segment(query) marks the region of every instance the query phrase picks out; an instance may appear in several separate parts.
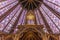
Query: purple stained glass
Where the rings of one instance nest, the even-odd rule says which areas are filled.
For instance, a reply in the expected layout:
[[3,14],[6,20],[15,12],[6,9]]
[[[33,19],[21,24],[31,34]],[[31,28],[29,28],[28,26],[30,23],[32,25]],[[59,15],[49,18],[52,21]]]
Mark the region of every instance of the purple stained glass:
[[[5,1],[0,0],[0,31],[3,31],[9,33],[10,31],[13,27],[14,24],[16,28],[14,29],[14,33],[16,33],[19,30],[17,29],[18,25],[26,25],[25,22],[26,21],[26,15],[29,10],[27,10],[23,8],[22,5],[18,3],[18,0],[13,0],[13,1],[12,0],[5,0]],[[35,10],[33,10],[34,14],[36,18],[37,25],[43,25],[45,27],[43,28],[44,32],[47,32],[48,33],[48,31],[46,27],[45,23],[42,16],[41,15],[42,14],[45,17],[45,20],[46,20],[50,28],[52,30],[53,33],[60,33],[60,18],[57,17],[56,14],[54,14],[54,12],[51,11],[49,8],[47,8],[47,6],[54,10],[53,11],[56,11],[57,12],[57,14],[60,14],[60,2],[59,2],[60,0],[43,0],[44,3],[45,3],[45,4],[41,4],[39,8],[36,8]],[[27,24],[30,24],[30,25],[35,24],[35,21],[34,20],[27,20]],[[17,22],[17,24],[15,25],[15,22]],[[16,4],[17,6],[15,6]],[[13,10],[12,8],[14,8]],[[11,10],[11,12],[9,12]],[[42,12],[40,13],[40,11]],[[19,14],[21,15],[19,16]],[[8,12],[8,13],[5,12]],[[45,4],[47,4],[45,5]],[[46,6],[46,5],[48,5]],[[17,21],[17,20],[19,20]],[[8,13],[9,13],[9,14]],[[8,15],[7,15],[8,14]],[[60,17],[60,16],[59,16]]]

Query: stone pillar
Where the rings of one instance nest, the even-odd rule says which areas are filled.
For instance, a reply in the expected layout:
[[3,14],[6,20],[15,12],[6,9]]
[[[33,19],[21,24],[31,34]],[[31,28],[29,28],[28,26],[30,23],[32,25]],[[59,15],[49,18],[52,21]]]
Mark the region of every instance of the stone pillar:
[[60,34],[59,36],[59,40],[60,40]]
[[5,39],[4,35],[1,35],[0,38],[0,40],[5,40]]
[[13,37],[14,39],[15,40],[19,40],[20,37],[19,36],[21,35],[17,34]]

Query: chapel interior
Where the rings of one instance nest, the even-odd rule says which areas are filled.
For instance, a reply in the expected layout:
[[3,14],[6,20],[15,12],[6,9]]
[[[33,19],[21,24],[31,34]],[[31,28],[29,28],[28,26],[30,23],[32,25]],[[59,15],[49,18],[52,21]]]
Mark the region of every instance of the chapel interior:
[[0,0],[0,40],[60,40],[60,0]]

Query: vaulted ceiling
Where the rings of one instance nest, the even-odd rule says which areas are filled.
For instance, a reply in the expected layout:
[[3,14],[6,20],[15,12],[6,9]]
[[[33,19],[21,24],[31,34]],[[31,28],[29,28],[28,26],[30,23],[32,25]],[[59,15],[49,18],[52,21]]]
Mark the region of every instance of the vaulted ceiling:
[[[60,4],[59,0],[12,0],[14,1],[10,0],[6,0],[2,1],[2,0],[0,2],[0,31],[4,32],[9,33],[12,28],[16,28],[14,30],[16,31],[14,31],[15,33],[18,29],[17,30],[18,25],[25,25],[25,20],[26,22],[25,17],[26,19],[26,13],[27,15],[30,10],[32,11],[34,16],[36,17],[35,20],[36,25],[43,25],[44,26],[43,31],[44,29],[44,32],[48,33],[59,34],[60,32]],[[32,20],[31,22],[33,22]]]
[[38,6],[42,4],[40,3],[44,1],[42,0],[19,0],[19,4],[20,2],[21,4],[25,9],[32,10],[36,9],[38,7],[40,7]]

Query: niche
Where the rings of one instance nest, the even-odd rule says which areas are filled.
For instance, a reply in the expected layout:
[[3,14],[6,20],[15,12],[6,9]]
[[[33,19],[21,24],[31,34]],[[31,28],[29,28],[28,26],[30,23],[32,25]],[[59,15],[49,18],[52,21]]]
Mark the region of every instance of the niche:
[[50,35],[49,40],[57,40],[57,39],[51,36]]

